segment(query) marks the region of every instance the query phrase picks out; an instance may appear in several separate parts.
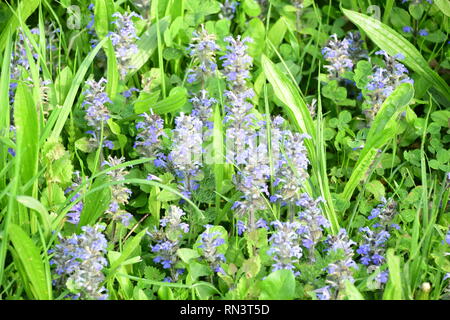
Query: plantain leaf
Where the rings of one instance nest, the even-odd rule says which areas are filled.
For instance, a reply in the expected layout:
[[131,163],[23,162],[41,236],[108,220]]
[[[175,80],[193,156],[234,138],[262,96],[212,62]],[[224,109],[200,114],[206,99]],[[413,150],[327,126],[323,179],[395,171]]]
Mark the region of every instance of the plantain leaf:
[[51,292],[49,289],[48,281],[45,270],[43,261],[42,261],[39,250],[34,243],[22,229],[22,228],[15,224],[11,224],[9,227],[9,236],[19,258],[25,274],[24,278],[28,279],[31,284],[33,294],[35,299],[46,300],[51,299]]
[[112,0],[95,0],[94,11],[95,18],[94,23],[95,31],[99,38],[99,39],[103,39],[107,35],[109,31],[109,27],[112,21],[112,16],[114,8],[114,4]]
[[[283,102],[285,111],[289,114],[291,119],[293,120],[300,131],[309,135],[313,138],[311,143],[309,139],[305,140],[305,144],[309,144],[312,150],[316,134],[315,126],[310,113],[296,86],[279,70],[269,58],[263,54],[261,58],[262,66],[265,74],[270,83],[272,84],[276,97]],[[309,155],[313,154],[309,148],[308,149]]]
[[[21,183],[25,184],[35,177],[37,175],[38,165],[38,153],[39,155],[38,142],[39,132],[37,111],[31,94],[27,86],[23,83],[19,83],[16,91],[14,107],[14,118],[16,127],[17,139],[17,157],[20,170]],[[27,196],[32,194],[27,192]]]
[[434,4],[448,17],[450,17],[450,2],[447,0],[434,0]]
[[364,148],[361,151],[360,156],[355,166],[351,176],[345,187],[341,197],[345,202],[349,202],[353,193],[356,188],[364,178],[366,173],[376,156],[379,150],[395,136],[397,129],[396,119],[399,114],[411,101],[414,95],[414,89],[412,85],[408,83],[403,83],[389,96],[383,104],[375,117],[368,134]]
[[151,108],[155,114],[164,114],[174,112],[183,107],[187,100],[187,90],[181,87],[177,87],[172,89],[168,97],[158,102],[153,106],[148,106],[148,109]]
[[427,62],[416,48],[407,40],[393,29],[379,21],[366,15],[342,8],[342,10],[347,17],[355,24],[362,29],[377,46],[388,53],[388,54],[393,56],[400,53],[406,57],[401,61],[416,72],[423,78],[432,84],[446,99],[450,101],[450,91],[449,87],[441,77],[428,66]]
[[[129,76],[133,75],[137,71],[144,65],[154,52],[158,45],[157,38],[157,26],[158,25],[154,24],[144,33],[136,43],[138,50],[136,54],[132,56],[129,64],[135,68],[127,75]],[[170,21],[170,17],[165,17],[159,21],[159,29],[162,35],[168,27]]]

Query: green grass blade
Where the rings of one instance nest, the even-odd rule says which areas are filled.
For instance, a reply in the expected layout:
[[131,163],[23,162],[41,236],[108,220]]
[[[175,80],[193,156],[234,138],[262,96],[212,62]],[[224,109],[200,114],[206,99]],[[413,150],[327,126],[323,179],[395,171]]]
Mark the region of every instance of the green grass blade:
[[122,252],[120,256],[117,260],[115,260],[111,267],[109,271],[108,278],[112,277],[123,262],[127,260],[131,255],[138,247],[143,237],[146,235],[147,229],[144,229],[139,233],[135,236],[129,239],[128,239],[123,248]]
[[355,12],[350,10],[342,9],[344,13],[350,20],[364,31],[375,44],[390,55],[403,54],[406,58],[401,62],[403,63],[412,69],[429,82],[450,102],[450,89],[446,82],[435,72],[429,67],[427,62],[413,44],[412,44],[402,36],[390,27],[375,19],[360,13]]
[[403,297],[402,285],[401,276],[401,268],[400,257],[394,255],[394,249],[391,248],[387,250],[387,262],[389,270],[389,279],[383,294],[383,300],[401,300]]
[[21,263],[26,273],[26,277],[31,284],[32,291],[35,299],[47,300],[52,298],[52,293],[48,289],[48,282],[51,279],[47,279],[43,261],[41,260],[40,251],[35,244],[22,229],[17,225],[11,224],[9,228],[9,236],[14,247],[17,253]]
[[[10,28],[6,28],[5,31],[8,31],[6,39],[7,39],[6,46],[3,57],[0,78],[0,106],[4,106],[0,108],[0,137],[9,138],[10,116],[9,102],[10,69],[10,63],[12,47],[11,35]],[[7,153],[8,148],[5,144],[1,143],[0,146],[0,167],[5,168],[7,163],[8,151]],[[6,186],[6,176],[2,175],[0,177],[0,190],[3,190]]]
[[[40,0],[24,0],[19,3],[18,12],[22,21],[26,21],[31,14],[37,9],[40,3]],[[0,37],[0,52],[4,50],[9,40],[9,29],[14,31],[18,27],[20,23],[18,17],[14,14],[5,25],[11,28],[6,28],[1,32]]]
[[[83,80],[85,75],[98,52],[106,42],[107,38],[105,38],[99,42],[95,48],[91,51],[79,67],[77,72],[73,80],[72,84],[65,100],[62,108],[54,111],[59,113],[50,136],[54,139],[58,139],[61,133],[72,108],[73,104],[78,92],[80,86]],[[46,127],[40,142],[43,143],[48,136],[50,130],[52,125],[49,120],[49,122]]]

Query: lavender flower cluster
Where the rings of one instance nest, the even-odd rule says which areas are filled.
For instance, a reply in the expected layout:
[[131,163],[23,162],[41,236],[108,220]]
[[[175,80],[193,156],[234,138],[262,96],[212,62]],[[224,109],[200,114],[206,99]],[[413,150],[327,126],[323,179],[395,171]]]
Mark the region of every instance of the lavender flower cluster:
[[276,229],[276,230],[269,239],[271,246],[267,253],[272,256],[275,262],[272,266],[272,271],[283,269],[291,270],[294,274],[294,276],[299,276],[301,272],[295,271],[294,263],[298,263],[303,254],[302,248],[300,246],[300,235],[303,231],[303,226],[298,222],[285,222],[275,221],[271,223]]
[[180,247],[183,235],[189,232],[189,225],[181,220],[184,215],[185,217],[185,212],[176,206],[170,206],[169,210],[166,213],[165,217],[160,220],[160,230],[155,229],[154,231],[148,234],[156,244],[151,246],[151,251],[157,254],[154,258],[153,261],[162,265],[164,269],[169,269],[172,275],[164,280],[170,282],[175,282],[178,280],[178,276],[183,273],[182,270],[175,267],[179,259],[176,253]]
[[282,201],[283,204],[294,203],[298,200],[301,187],[309,176],[307,171],[309,162],[307,155],[307,151],[304,145],[303,140],[310,137],[307,135],[293,132],[290,130],[283,130],[282,126],[285,121],[282,117],[278,116],[272,121],[273,125],[271,139],[272,153],[276,161],[274,164],[274,178],[275,176],[274,186],[277,187],[277,192],[271,196],[271,202]]
[[[106,212],[113,220],[120,220],[124,226],[128,226],[132,217],[132,215],[122,208],[127,204],[132,191],[121,183],[119,184],[115,184],[111,186],[111,202]],[[112,182],[122,182],[125,178],[128,173],[124,167],[109,171],[107,174],[110,178]],[[122,164],[125,158],[120,158],[109,156],[107,161],[103,161],[103,166],[115,167]]]
[[57,276],[53,284],[58,287],[67,287],[73,294],[72,299],[104,300],[108,298],[107,290],[101,285],[105,278],[102,270],[108,265],[105,255],[107,251],[107,240],[103,234],[104,226],[99,225],[92,226],[82,226],[82,234],[78,235],[75,234],[70,237],[66,238],[59,235],[59,244],[55,245],[54,249],[49,250],[49,254],[54,254],[50,261],[50,265],[54,266],[54,272]]
[[345,294],[346,282],[354,283],[353,271],[359,268],[353,258],[354,253],[352,246],[356,244],[355,242],[349,239],[345,229],[341,229],[336,236],[329,235],[327,239],[329,253],[334,252],[340,252],[344,257],[328,265],[325,269],[327,272],[326,286],[316,290],[317,297],[321,300],[342,300]]
[[140,19],[144,19],[141,16],[134,12],[121,14],[120,12],[117,12],[112,15],[117,19],[113,23],[115,26],[115,32],[111,32],[109,35],[115,50],[115,54],[117,59],[120,74],[122,79],[124,80],[129,71],[135,68],[135,66],[131,65],[131,60],[134,54],[138,53],[138,48],[136,44],[136,40],[139,39],[136,28],[132,19],[134,16]]
[[203,257],[215,272],[225,274],[225,272],[221,266],[221,263],[226,262],[226,259],[224,255],[218,251],[218,248],[226,242],[222,237],[221,233],[216,231],[212,231],[213,225],[205,225],[206,230],[200,235],[200,244],[198,247],[202,252]]
[[189,197],[192,191],[196,190],[198,187],[197,179],[202,165],[202,155],[203,151],[202,144],[203,140],[202,133],[203,124],[199,118],[181,113],[175,120],[176,126],[173,132],[173,139],[172,150],[168,157],[175,169],[176,173],[182,184],[182,192]]
[[378,219],[381,221],[376,223],[371,227],[363,227],[358,230],[362,233],[363,240],[356,252],[361,255],[360,260],[363,265],[367,266],[367,271],[370,273],[376,272],[375,284],[379,288],[388,281],[388,271],[382,271],[381,268],[385,261],[385,256],[384,258],[386,244],[391,235],[389,231],[392,228],[399,229],[400,227],[396,224],[391,224],[391,222],[396,213],[396,208],[397,204],[392,200],[387,200],[383,197],[380,204],[372,210],[369,220]]
[[[92,130],[86,132],[92,136],[89,141],[92,148],[94,149],[98,147],[100,143],[100,139],[102,128],[106,129],[106,123],[111,118],[111,114],[108,108],[107,104],[112,103],[112,102],[105,91],[107,80],[102,77],[98,82],[92,79],[86,81],[87,88],[85,92],[84,91],[85,98],[82,104],[86,109],[85,119]],[[105,139],[102,145],[111,149],[113,148],[113,143]]]
[[340,79],[346,71],[352,71],[355,64],[360,60],[367,57],[367,52],[362,47],[363,42],[358,32],[353,33],[349,32],[342,40],[338,40],[337,35],[333,34],[327,44],[322,50],[322,55],[329,64],[324,67],[328,70],[330,80]]
[[140,115],[145,119],[136,123],[136,129],[139,130],[136,136],[134,147],[140,154],[146,157],[154,157],[158,159],[161,155],[161,138],[166,136],[164,129],[164,120],[158,115],[144,113]]
[[[36,60],[39,58],[38,54],[32,50],[33,47],[30,41],[24,33],[20,28],[17,34],[17,39],[15,49],[11,52],[10,72],[10,76],[11,80],[9,90],[10,103],[13,104],[15,91],[18,85],[17,81],[20,80],[23,71],[24,72],[28,73],[30,69],[30,63],[27,55],[26,46],[32,53],[32,57]],[[31,34],[39,34],[39,28],[33,28],[30,30]],[[25,81],[33,81],[29,75]]]
[[191,83],[196,81],[201,80],[203,85],[205,82],[207,77],[211,76],[217,70],[216,57],[215,59],[216,53],[220,48],[216,43],[216,36],[213,34],[209,34],[205,29],[203,25],[201,31],[194,31],[192,41],[194,42],[189,45],[189,55],[193,58],[193,62],[195,65],[195,67],[188,71],[188,82]]
[[254,230],[256,226],[255,212],[267,208],[267,202],[264,195],[268,195],[267,181],[270,175],[269,159],[267,151],[267,133],[263,122],[257,123],[252,111],[254,106],[247,100],[254,96],[253,90],[247,86],[247,81],[250,77],[250,68],[252,64],[252,59],[247,53],[247,42],[253,42],[251,38],[242,39],[238,36],[237,38],[227,37],[223,40],[228,41],[227,52],[222,58],[224,68],[223,73],[226,77],[228,89],[224,94],[227,98],[226,115],[224,120],[227,127],[226,131],[227,143],[227,161],[236,164],[239,170],[233,179],[237,189],[243,193],[242,201],[236,201],[233,207],[240,216],[245,212],[249,213],[247,230]]
[[207,90],[201,90],[199,94],[190,99],[190,100],[193,105],[193,109],[191,115],[198,118],[202,121],[204,127],[210,130],[213,128],[213,122],[210,120],[212,116],[212,111],[213,113],[212,107],[217,101],[217,100],[208,96]]
[[[82,211],[84,206],[82,201],[78,201],[74,206],[73,205],[67,214],[67,222],[77,225],[79,223],[80,217]],[[79,187],[82,181],[80,176],[80,172],[75,170],[74,174],[75,178],[73,183],[70,187],[66,189],[64,193],[67,194],[74,191],[75,190]],[[75,202],[77,200],[81,197],[81,191],[78,191],[70,200],[71,202]]]
[[385,51],[381,50],[376,52],[377,55],[383,55],[385,63],[385,68],[379,66],[375,67],[373,75],[369,76],[369,81],[366,87],[368,91],[365,95],[366,97],[366,101],[370,106],[370,108],[365,109],[364,112],[369,119],[373,119],[383,103],[401,83],[409,83],[413,84],[414,82],[408,75],[408,69],[401,63],[397,61],[405,58],[401,53],[393,57],[389,56]]

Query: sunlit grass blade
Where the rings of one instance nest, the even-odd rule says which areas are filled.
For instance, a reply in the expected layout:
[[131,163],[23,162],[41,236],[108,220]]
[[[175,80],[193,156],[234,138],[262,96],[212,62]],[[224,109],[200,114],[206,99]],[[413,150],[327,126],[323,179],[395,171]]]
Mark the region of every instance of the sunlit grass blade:
[[[7,28],[3,31],[7,31],[6,40],[7,40],[5,50],[3,55],[3,59],[1,67],[0,80],[0,107],[0,129],[0,137],[9,138],[10,116],[9,103],[10,103],[9,98],[10,74],[10,64],[12,47],[11,34],[11,28]],[[5,169],[7,161],[8,153],[8,147],[4,144],[0,142],[0,167]],[[0,175],[0,190],[3,190],[6,186],[6,175]]]
[[6,28],[1,32],[0,37],[0,52],[4,50],[9,40],[9,35],[8,37],[9,30],[15,31],[15,29],[20,25],[19,20],[17,14],[22,21],[26,21],[31,14],[37,9],[40,3],[40,0],[24,0],[19,3],[18,9],[5,25],[10,27],[12,29]]
[[394,254],[394,249],[391,248],[387,250],[386,258],[389,270],[389,279],[383,294],[383,300],[399,300],[403,299],[403,293],[401,273],[401,263],[400,258]]
[[[63,105],[61,109],[55,110],[57,117],[51,117],[48,122],[43,134],[41,137],[40,143],[43,143],[49,135],[54,139],[58,139],[61,133],[72,108],[72,107],[80,86],[83,80],[86,73],[95,57],[106,41],[107,37],[97,44],[97,46],[92,50],[79,67]],[[54,126],[52,131],[53,122],[54,122]],[[55,119],[52,121],[50,120]]]
[[[18,168],[19,177],[16,177],[22,187],[35,178],[38,171],[38,164],[39,148],[38,143],[39,131],[37,110],[30,92],[26,84],[19,82],[15,96],[14,109],[14,118],[15,122],[17,139],[16,161],[16,171]],[[18,216],[20,225],[25,225],[25,229],[29,227],[29,223],[25,207],[21,208]],[[37,186],[37,181],[35,180],[33,187],[27,190],[23,190],[23,195],[33,195],[33,191]]]

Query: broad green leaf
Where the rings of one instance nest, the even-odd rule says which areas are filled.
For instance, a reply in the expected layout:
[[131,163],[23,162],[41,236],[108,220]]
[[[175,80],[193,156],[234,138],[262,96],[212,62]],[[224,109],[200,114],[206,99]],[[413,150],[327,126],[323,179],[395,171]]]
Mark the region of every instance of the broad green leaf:
[[198,258],[200,256],[197,251],[192,249],[186,248],[181,248],[177,250],[177,254],[181,259],[183,262],[188,263],[190,262],[190,260]]
[[402,289],[401,272],[400,258],[394,254],[394,249],[391,248],[387,250],[386,258],[389,270],[389,279],[383,294],[383,300],[401,300],[403,297]]
[[[138,52],[131,57],[130,64],[133,68],[127,77],[129,77],[139,70],[147,61],[152,55],[156,49],[158,44],[157,39],[157,27],[155,23],[143,34],[140,37],[136,44],[138,48]],[[170,17],[165,17],[159,21],[159,28],[162,35],[168,27],[170,21]]]
[[112,0],[95,0],[94,11],[95,18],[94,21],[94,25],[95,31],[99,38],[102,39],[108,34],[110,25],[113,20],[112,14],[114,13],[114,4]]
[[25,206],[26,207],[31,209],[39,213],[39,217],[40,217],[43,224],[44,231],[46,235],[50,234],[52,230],[51,229],[51,219],[49,214],[47,210],[41,202],[40,202],[36,199],[32,197],[26,196],[17,196],[16,198],[18,202]]
[[375,44],[390,55],[393,56],[401,53],[405,58],[401,61],[416,72],[422,77],[428,81],[450,102],[450,89],[446,82],[434,71],[429,67],[427,62],[416,48],[416,47],[393,29],[379,21],[366,15],[342,8],[342,10],[349,19],[364,31]]
[[111,270],[114,271],[114,269],[127,260],[131,255],[138,247],[139,246],[142,239],[145,235],[148,229],[144,229],[135,236],[128,239],[125,244],[122,250],[121,256],[111,265]]
[[[268,38],[272,44],[276,47],[279,47],[282,42],[287,30],[287,25],[285,20],[286,18],[282,16],[281,18],[277,20],[278,21],[274,23],[269,30],[268,34]],[[268,56],[271,57],[273,53],[273,50],[269,50],[269,52]],[[271,49],[270,47],[267,48]]]
[[368,134],[364,148],[362,149],[358,160],[354,168],[351,176],[345,187],[341,197],[347,203],[349,202],[353,193],[356,188],[364,178],[379,150],[383,148],[395,135],[397,131],[397,127],[396,120],[401,111],[410,103],[414,95],[414,90],[412,85],[408,83],[404,83],[399,86],[386,100],[383,104],[375,117]]
[[42,300],[48,300],[52,298],[52,294],[50,290],[51,286],[47,285],[50,279],[47,279],[43,261],[42,261],[39,250],[34,243],[22,229],[22,228],[15,224],[11,224],[9,227],[9,237],[18,255],[21,264],[26,273],[26,278],[30,281],[34,297],[31,298]]
[[138,99],[135,101],[134,108],[134,112],[139,115],[145,112],[148,112],[156,103],[158,99],[160,94],[160,90],[157,91],[149,93],[144,91],[140,91]]
[[151,108],[154,113],[159,114],[164,114],[174,112],[183,107],[187,100],[187,90],[182,87],[177,87],[172,89],[168,97],[158,102],[152,106],[148,106],[147,112]]
[[113,101],[117,93],[119,81],[119,74],[117,64],[117,60],[115,54],[114,48],[110,39],[106,43],[106,49],[105,49],[107,57],[107,82],[106,91],[110,99]]
[[[110,189],[109,187],[105,187],[86,195],[85,199],[83,201],[83,210],[80,216],[80,220],[78,226],[79,230],[84,225],[94,224],[97,220],[105,211],[108,208],[111,196]],[[108,179],[104,176],[96,178],[90,189],[94,189],[103,185],[108,182]]]
[[365,300],[363,296],[360,292],[355,286],[354,284],[347,280],[346,279],[345,285],[346,289],[346,293],[349,300]]
[[248,16],[253,17],[259,16],[261,12],[261,9],[257,1],[253,0],[244,0],[242,3],[242,7],[244,11]]
[[[7,40],[6,47],[3,55],[3,59],[1,67],[0,78],[0,105],[5,106],[9,105],[9,96],[10,74],[10,65],[12,46],[11,35],[10,28],[5,28],[4,32],[8,30],[6,38]],[[6,107],[2,107],[0,110],[0,137],[9,137],[10,113],[10,109]],[[0,142],[0,167],[5,169],[8,155],[7,149],[9,148],[4,144]],[[0,190],[4,190],[6,186],[6,175],[0,175]]]
[[[39,152],[38,143],[39,131],[37,110],[31,94],[27,86],[23,83],[19,83],[16,92],[14,106],[14,117],[16,129],[17,141],[16,143],[17,147],[16,154],[20,171],[21,183],[25,184],[35,177],[37,175],[38,165],[38,156]],[[26,192],[26,195],[31,195],[31,192]]]
[[261,293],[259,298],[262,300],[292,300],[295,296],[295,290],[296,284],[294,275],[292,271],[286,269],[282,269],[271,273],[265,279],[260,282]]
[[448,17],[450,17],[450,2],[447,0],[435,0],[433,1],[436,6]]
[[[276,96],[283,104],[284,109],[290,116],[299,130],[303,133],[305,133],[311,136],[315,142],[316,131],[315,126],[310,113],[296,86],[292,82],[289,78],[288,78],[264,55],[262,55],[261,60],[264,72],[267,78],[272,85]],[[314,144],[307,139],[304,144],[309,146],[308,151],[312,151],[312,145]],[[309,156],[313,156],[313,152],[309,152]]]
[[[25,22],[28,18],[38,7],[40,3],[40,0],[22,0],[19,4],[16,14]],[[0,52],[2,52],[6,45],[9,38],[8,34],[9,30],[15,31],[15,30],[20,24],[17,16],[13,14],[9,20],[6,24],[6,26],[10,26],[11,29],[5,27],[2,31],[0,35]]]

